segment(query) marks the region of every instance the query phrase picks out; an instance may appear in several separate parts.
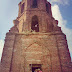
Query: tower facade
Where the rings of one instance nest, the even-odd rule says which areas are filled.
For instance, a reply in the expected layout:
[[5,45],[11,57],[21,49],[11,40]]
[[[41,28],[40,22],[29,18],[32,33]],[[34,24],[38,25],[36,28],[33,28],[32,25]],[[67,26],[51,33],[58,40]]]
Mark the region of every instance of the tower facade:
[[18,16],[15,21],[14,19],[13,21],[14,25],[9,31],[6,35],[4,47],[1,62],[1,72],[33,72],[37,69],[43,70],[41,71],[43,72],[72,72],[72,68],[70,55],[67,43],[66,36],[64,33],[63,34],[60,27],[58,27],[58,21],[53,18],[52,15],[51,8],[51,4],[46,0],[22,0],[19,4],[19,11]]

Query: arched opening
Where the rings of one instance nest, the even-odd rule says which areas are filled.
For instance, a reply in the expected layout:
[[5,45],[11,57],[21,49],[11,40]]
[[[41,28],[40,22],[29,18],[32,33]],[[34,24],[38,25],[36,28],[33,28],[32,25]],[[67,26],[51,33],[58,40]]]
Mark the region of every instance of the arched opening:
[[32,17],[32,21],[31,26],[32,31],[39,32],[39,26],[38,21],[38,17],[36,15]]
[[47,3],[46,4],[46,10],[48,14],[49,12],[49,7]]
[[21,7],[21,13],[25,12],[24,11],[24,2]]
[[37,0],[33,0],[32,8],[37,8]]

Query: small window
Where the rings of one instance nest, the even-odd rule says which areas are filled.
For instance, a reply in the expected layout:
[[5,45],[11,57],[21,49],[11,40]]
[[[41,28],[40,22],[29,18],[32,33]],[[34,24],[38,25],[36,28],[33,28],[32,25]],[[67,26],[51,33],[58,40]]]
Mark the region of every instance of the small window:
[[37,0],[33,0],[32,8],[37,8]]
[[48,14],[49,12],[49,7],[47,3],[46,4],[46,10]]
[[21,13],[25,12],[24,11],[24,2],[21,7]]
[[39,32],[39,28],[38,17],[36,15],[32,17],[32,21],[31,28],[32,31]]

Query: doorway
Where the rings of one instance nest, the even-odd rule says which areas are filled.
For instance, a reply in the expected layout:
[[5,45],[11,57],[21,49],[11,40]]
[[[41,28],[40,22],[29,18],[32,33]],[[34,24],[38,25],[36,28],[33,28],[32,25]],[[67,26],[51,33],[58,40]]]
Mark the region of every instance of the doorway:
[[37,69],[43,70],[41,68],[41,64],[30,64],[32,72],[33,72]]
[[32,72],[33,72],[37,69],[40,69],[41,71],[41,67],[32,67]]

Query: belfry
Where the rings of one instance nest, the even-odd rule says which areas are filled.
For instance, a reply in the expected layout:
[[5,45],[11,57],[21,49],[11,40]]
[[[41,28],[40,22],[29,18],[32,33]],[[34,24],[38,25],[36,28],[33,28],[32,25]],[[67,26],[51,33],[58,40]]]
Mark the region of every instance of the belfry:
[[22,0],[19,4],[19,8],[18,17],[14,20],[13,21],[14,25],[9,31],[6,35],[5,42],[3,50],[3,52],[1,60],[1,68],[0,72],[38,72],[35,70],[39,70],[43,72],[72,72],[72,66],[71,59],[67,43],[66,36],[62,31],[60,27],[58,27],[58,21],[53,18],[51,8],[51,4],[46,0]]

